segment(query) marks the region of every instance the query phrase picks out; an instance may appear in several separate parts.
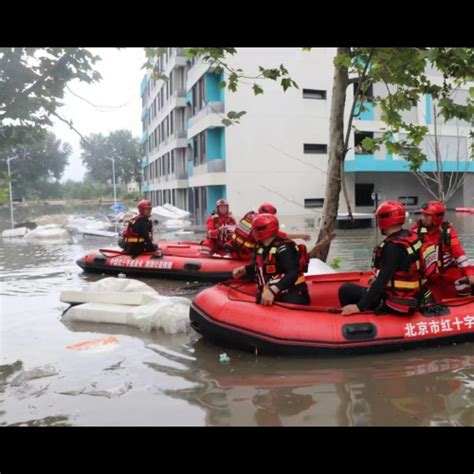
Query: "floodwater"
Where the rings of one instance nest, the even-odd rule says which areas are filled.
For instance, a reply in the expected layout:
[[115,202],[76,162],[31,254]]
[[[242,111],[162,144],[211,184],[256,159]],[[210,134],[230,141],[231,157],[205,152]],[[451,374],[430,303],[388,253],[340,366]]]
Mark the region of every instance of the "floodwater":
[[[255,355],[234,350],[225,350],[231,360],[223,365],[218,359],[224,350],[209,343],[191,329],[185,334],[168,335],[161,330],[144,333],[138,329],[116,325],[62,322],[61,314],[68,306],[58,300],[61,290],[84,287],[104,276],[84,274],[74,261],[90,250],[115,244],[109,240],[88,238],[67,244],[28,244],[24,242],[0,242],[1,319],[0,326],[0,426],[120,425],[197,426],[211,425],[216,426],[424,426],[441,425],[474,426],[474,344],[468,343],[451,346],[377,355],[329,358],[293,358]],[[331,248],[328,262],[338,256],[341,260],[341,270],[368,269],[375,238],[374,229],[340,230]],[[202,285],[155,279],[141,279],[162,293],[193,297]],[[451,215],[469,256],[474,257],[474,216]],[[111,336],[116,337],[116,343],[97,349],[78,351],[67,349],[68,345]],[[282,218],[287,230],[305,230],[315,236],[317,232],[303,218]],[[180,239],[168,234],[167,238]]]

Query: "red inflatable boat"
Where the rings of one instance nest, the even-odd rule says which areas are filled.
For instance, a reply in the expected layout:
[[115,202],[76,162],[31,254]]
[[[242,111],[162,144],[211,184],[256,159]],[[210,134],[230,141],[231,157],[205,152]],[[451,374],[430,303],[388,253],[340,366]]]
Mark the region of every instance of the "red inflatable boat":
[[87,272],[114,273],[121,273],[154,277],[208,281],[221,281],[232,278],[232,269],[246,263],[242,261],[218,256],[211,256],[203,250],[200,244],[196,242],[164,242],[157,242],[162,253],[145,253],[133,258],[119,250],[101,249],[92,252],[79,259],[76,263]]
[[195,299],[190,310],[190,318],[192,327],[218,345],[263,353],[294,355],[330,355],[388,351],[474,340],[474,298],[448,299],[436,305],[431,305],[410,316],[402,316],[369,312],[348,316],[341,316],[338,298],[338,287],[345,282],[366,285],[371,273],[350,272],[306,277],[313,305],[307,306],[278,303],[271,306],[255,304],[257,289],[254,283],[231,280],[200,292]]

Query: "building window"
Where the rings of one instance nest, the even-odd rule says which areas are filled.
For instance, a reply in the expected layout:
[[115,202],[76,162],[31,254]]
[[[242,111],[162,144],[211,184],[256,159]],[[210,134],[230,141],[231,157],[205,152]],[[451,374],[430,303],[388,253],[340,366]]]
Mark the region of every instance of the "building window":
[[399,202],[407,206],[413,206],[418,205],[418,196],[401,196],[399,197],[398,198]]
[[195,167],[198,164],[199,160],[199,141],[198,136],[194,136],[196,137],[193,137],[193,163]]
[[201,99],[200,109],[204,108],[206,104],[205,85],[205,76],[204,76],[199,80],[200,90],[200,101]]
[[204,163],[206,160],[206,131],[205,131],[200,134],[200,141],[201,139],[200,146],[200,163]]
[[195,166],[202,164],[206,162],[206,133],[205,131],[193,137],[193,161]]
[[205,77],[203,77],[192,87],[193,105],[193,116],[199,111],[206,105],[205,86]]
[[192,89],[192,115],[194,115],[196,114],[198,109],[198,105],[197,94],[198,94],[196,84]]
[[324,198],[311,198],[309,199],[304,199],[304,207],[307,208],[322,208],[324,203]]
[[173,110],[170,114],[170,131],[171,135],[173,135],[174,129],[174,113]]
[[325,144],[304,144],[304,153],[307,154],[327,154],[327,145]]
[[374,184],[370,183],[368,184],[360,183],[356,183],[355,188],[355,202],[356,206],[372,206],[373,204],[372,194],[374,191]]
[[307,89],[303,89],[303,98],[308,99],[326,100],[326,91],[324,90]]
[[[372,102],[374,98],[373,91],[373,86],[371,85],[369,85],[363,96],[358,99],[360,102],[361,98],[363,103],[365,101]],[[358,87],[358,83],[354,83],[354,96],[356,95]]]
[[354,135],[354,146],[355,144],[354,153],[357,155],[364,154],[368,154],[369,152],[365,151],[363,147],[362,143],[365,138],[374,138],[374,133],[372,132],[355,132]]

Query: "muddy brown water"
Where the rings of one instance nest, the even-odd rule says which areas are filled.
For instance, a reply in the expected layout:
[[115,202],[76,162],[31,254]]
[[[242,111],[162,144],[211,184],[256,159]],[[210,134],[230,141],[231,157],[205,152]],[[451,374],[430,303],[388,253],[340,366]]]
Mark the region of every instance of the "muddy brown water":
[[[87,252],[114,242],[88,238],[69,244],[29,244],[22,242],[0,241],[1,320],[0,325],[0,426],[120,425],[197,426],[255,426],[387,426],[474,425],[474,344],[468,343],[451,346],[395,353],[341,358],[292,358],[261,356],[215,347],[190,329],[187,334],[168,335],[159,329],[146,334],[137,329],[115,325],[62,322],[61,314],[68,306],[58,300],[63,289],[83,287],[104,276],[84,274],[74,261]],[[341,270],[366,269],[370,264],[371,253],[376,237],[373,229],[339,231],[331,249],[329,261],[336,257],[341,258]],[[184,282],[153,279],[142,280],[164,294],[179,294],[192,298],[203,286]],[[474,215],[451,215],[468,254],[474,258]],[[83,341],[114,336],[118,342],[100,350],[71,351],[66,346]],[[282,218],[287,230],[305,230],[315,236],[317,231],[302,218]],[[219,355],[225,351],[231,360],[226,364],[219,363]],[[168,234],[164,238],[180,240],[179,236]],[[35,378],[25,380],[25,373]]]

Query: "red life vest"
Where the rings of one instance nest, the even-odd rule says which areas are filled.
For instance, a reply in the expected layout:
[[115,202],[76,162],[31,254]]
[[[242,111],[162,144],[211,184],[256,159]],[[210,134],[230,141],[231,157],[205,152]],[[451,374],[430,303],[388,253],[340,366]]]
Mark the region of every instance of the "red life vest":
[[232,234],[232,238],[233,242],[237,248],[241,248],[252,249],[256,247],[256,241],[253,236],[252,231],[252,223],[254,219],[258,214],[253,211],[249,211],[240,220],[236,226],[234,233]]
[[255,262],[257,267],[256,271],[259,285],[261,288],[267,284],[272,285],[278,283],[284,275],[277,271],[276,254],[280,246],[284,244],[292,244],[298,253],[298,277],[294,285],[297,286],[305,283],[305,278],[304,274],[307,270],[309,262],[308,253],[305,244],[300,244],[298,245],[290,239],[282,239],[277,237],[272,243],[270,248],[265,258],[263,258],[264,248],[263,246],[257,247]]
[[[235,221],[230,211],[224,216],[221,215],[215,211],[214,211],[209,218],[207,222],[208,228],[208,238],[217,239],[224,242],[228,239],[228,231],[222,233],[216,234],[216,230],[223,225],[230,226],[235,225]],[[209,221],[211,221],[214,229],[209,229]]]
[[423,225],[421,220],[417,220],[417,230],[418,234],[423,241],[435,247],[437,262],[437,272],[442,273],[449,268],[457,266],[462,269],[469,266],[469,261],[463,250],[461,248],[461,254],[456,260],[452,254],[452,246],[457,245],[459,246],[459,241],[456,237],[452,238],[451,232],[453,228],[450,223],[446,221],[442,222],[439,231],[439,237],[429,231],[427,227]]
[[146,242],[144,238],[134,230],[133,225],[141,219],[148,219],[148,234],[151,241],[153,237],[153,225],[151,221],[148,217],[141,215],[136,215],[128,221],[128,225],[124,232],[123,231],[123,236],[125,243],[141,243]]
[[439,264],[438,257],[439,259],[439,253],[436,244],[430,240],[427,227],[423,225],[421,220],[418,220],[415,226],[411,229],[412,231],[416,230],[418,237],[422,242],[422,246],[420,251],[421,269],[425,281],[431,277],[434,274],[438,272]]
[[420,252],[422,247],[422,243],[415,232],[405,230],[404,235],[399,234],[393,237],[389,236],[374,249],[373,260],[373,268],[375,276],[379,274],[382,251],[386,244],[393,243],[402,245],[409,257],[409,266],[408,270],[396,270],[384,291],[384,301],[386,306],[399,313],[406,314],[410,314],[418,308],[423,300],[429,296],[424,284],[426,281],[423,273]]

